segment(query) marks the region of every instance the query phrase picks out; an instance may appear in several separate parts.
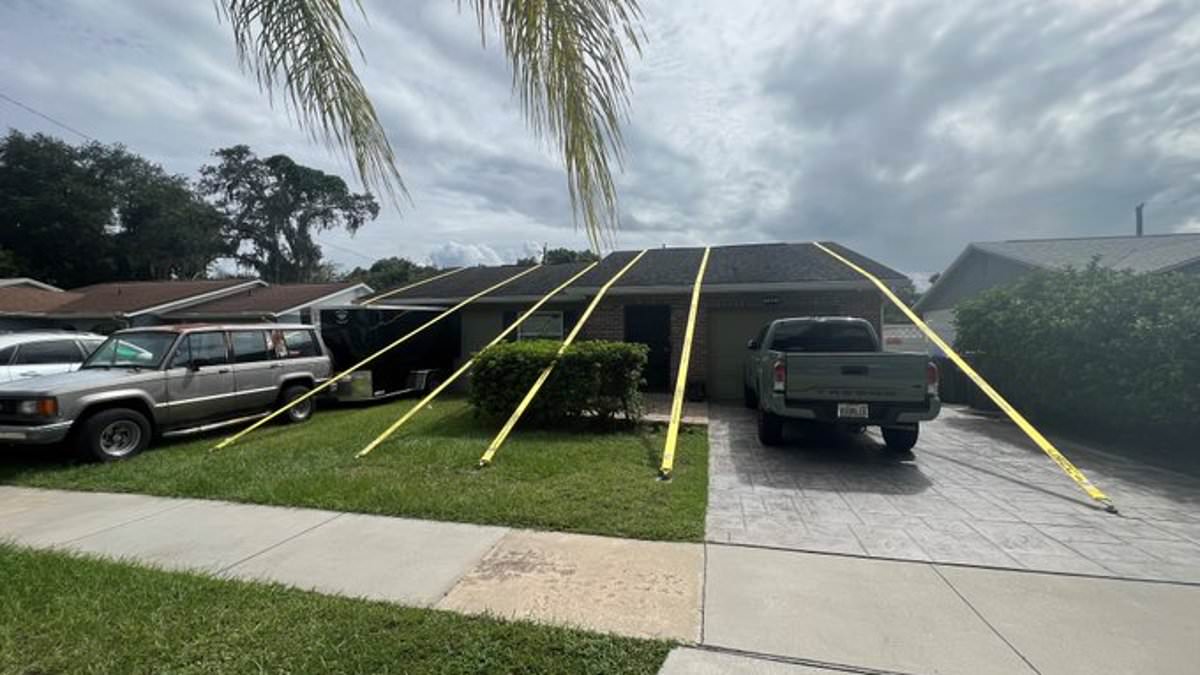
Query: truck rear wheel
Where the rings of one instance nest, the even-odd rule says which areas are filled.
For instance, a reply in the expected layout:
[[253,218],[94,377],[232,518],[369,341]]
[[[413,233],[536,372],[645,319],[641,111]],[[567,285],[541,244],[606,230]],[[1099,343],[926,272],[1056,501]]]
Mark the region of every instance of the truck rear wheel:
[[782,443],[782,435],[783,419],[778,416],[766,411],[759,409],[758,414],[757,426],[758,432],[758,438],[763,445],[770,446],[778,445]]
[[919,433],[919,427],[915,425],[911,428],[885,427],[882,430],[882,435],[888,450],[893,452],[902,453],[911,451],[918,439]]
[[79,429],[77,439],[77,449],[85,458],[107,462],[121,460],[138,454],[148,446],[152,435],[152,428],[146,417],[138,411],[127,408],[113,408],[102,410],[86,418]]

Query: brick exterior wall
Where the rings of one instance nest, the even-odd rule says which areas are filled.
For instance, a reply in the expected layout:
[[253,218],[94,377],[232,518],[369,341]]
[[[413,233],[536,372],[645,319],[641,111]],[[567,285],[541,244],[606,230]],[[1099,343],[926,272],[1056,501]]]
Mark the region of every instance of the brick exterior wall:
[[[709,312],[739,309],[768,311],[783,316],[832,315],[860,317],[872,322],[877,332],[881,332],[881,310],[884,299],[877,291],[869,290],[775,293],[724,293],[702,294],[692,350],[689,380],[706,381],[709,362]],[[672,348],[670,382],[673,387],[677,375],[688,311],[689,295],[633,295],[607,298],[598,306],[581,333],[581,339],[624,340],[624,305],[668,305],[671,309],[670,327]]]

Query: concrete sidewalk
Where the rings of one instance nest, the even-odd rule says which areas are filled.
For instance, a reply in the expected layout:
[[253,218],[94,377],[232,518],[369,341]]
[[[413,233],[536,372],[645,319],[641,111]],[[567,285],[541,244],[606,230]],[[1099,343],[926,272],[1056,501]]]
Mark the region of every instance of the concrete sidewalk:
[[187,499],[40,490],[0,486],[0,538],[35,547],[64,549],[234,578],[276,581],[318,591],[470,613],[481,612],[635,636],[666,638],[703,647],[677,649],[664,665],[664,673],[719,672],[1095,673],[1194,673],[1200,629],[1200,587],[859,558],[737,546],[653,542]]

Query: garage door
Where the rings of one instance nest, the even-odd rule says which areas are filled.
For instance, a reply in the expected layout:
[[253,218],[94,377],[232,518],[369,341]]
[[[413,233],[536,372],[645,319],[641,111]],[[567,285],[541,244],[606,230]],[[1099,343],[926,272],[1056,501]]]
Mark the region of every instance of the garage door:
[[710,397],[716,400],[727,400],[740,399],[742,395],[742,367],[747,352],[746,344],[749,339],[753,338],[761,327],[771,320],[795,316],[795,311],[755,309],[749,310],[711,310],[708,315],[709,334],[708,338],[709,356],[707,390]]

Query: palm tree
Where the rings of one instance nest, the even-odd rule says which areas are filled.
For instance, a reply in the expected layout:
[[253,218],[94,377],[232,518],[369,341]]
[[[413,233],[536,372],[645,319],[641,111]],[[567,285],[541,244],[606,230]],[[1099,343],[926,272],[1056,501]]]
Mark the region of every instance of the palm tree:
[[[474,14],[485,46],[490,27],[497,29],[513,73],[513,87],[519,97],[526,122],[537,136],[549,139],[562,154],[575,222],[583,226],[595,251],[617,227],[617,198],[609,160],[622,163],[623,146],[620,125],[628,118],[629,82],[626,42],[639,55],[644,36],[639,27],[641,13],[637,0],[457,0],[460,9],[466,4]],[[372,104],[352,64],[352,53],[363,54],[345,17],[341,0],[217,0],[222,15],[230,21],[243,68],[254,74],[261,89],[273,96],[280,91],[304,130],[345,153],[366,186],[393,198],[409,196],[396,165],[394,152]],[[362,0],[353,0],[360,13]]]

